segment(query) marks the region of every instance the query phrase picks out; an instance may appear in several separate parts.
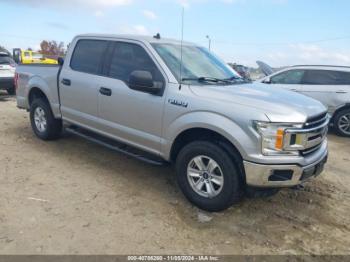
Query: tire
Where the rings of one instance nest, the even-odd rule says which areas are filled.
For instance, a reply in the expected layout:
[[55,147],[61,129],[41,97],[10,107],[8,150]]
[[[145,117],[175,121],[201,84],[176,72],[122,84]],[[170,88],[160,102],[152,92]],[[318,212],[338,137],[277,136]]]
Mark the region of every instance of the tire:
[[[242,194],[242,186],[240,170],[238,166],[234,162],[228,153],[222,148],[210,142],[204,141],[197,141],[189,144],[184,147],[177,156],[176,163],[177,180],[180,188],[189,201],[201,209],[212,212],[222,211],[228,208],[234,203],[238,202],[241,198]],[[191,170],[191,174],[199,177],[188,176],[188,169]],[[202,163],[201,165],[196,164],[198,161]],[[208,166],[216,167],[214,169],[208,167]],[[196,188],[195,183],[201,190]],[[211,170],[206,172],[202,170]],[[221,186],[217,183],[220,182]],[[209,159],[211,164],[209,165]],[[199,168],[201,166],[204,168]]]
[[275,188],[259,188],[251,187],[247,186],[245,189],[245,193],[246,197],[253,199],[256,198],[266,198],[271,197],[277,194],[280,190],[281,189]]
[[10,96],[16,95],[16,92],[15,87],[11,87],[13,88],[7,89],[7,90],[8,95],[12,95]]
[[[30,118],[31,124],[33,131],[37,137],[43,140],[53,140],[57,139],[61,136],[62,132],[62,121],[54,118],[54,117],[49,104],[46,99],[38,98],[40,99],[35,99],[31,105],[30,110]],[[36,119],[39,117],[39,121],[42,125],[36,123]],[[46,121],[45,123],[42,121]]]
[[350,137],[350,108],[346,108],[348,109],[344,109],[337,113],[334,117],[334,127],[335,131],[339,136]]

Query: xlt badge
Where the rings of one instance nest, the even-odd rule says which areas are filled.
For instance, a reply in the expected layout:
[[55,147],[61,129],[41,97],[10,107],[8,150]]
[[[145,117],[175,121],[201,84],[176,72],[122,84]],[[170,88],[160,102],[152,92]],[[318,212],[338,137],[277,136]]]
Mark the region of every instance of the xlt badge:
[[186,108],[188,107],[188,103],[186,102],[180,101],[173,99],[169,99],[168,102],[173,105],[180,106]]

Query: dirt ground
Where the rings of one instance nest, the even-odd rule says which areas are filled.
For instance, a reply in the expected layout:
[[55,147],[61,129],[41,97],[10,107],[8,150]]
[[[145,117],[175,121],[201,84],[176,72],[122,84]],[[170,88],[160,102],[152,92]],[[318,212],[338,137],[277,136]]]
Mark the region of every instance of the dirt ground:
[[210,254],[214,255],[225,254],[350,254],[350,139],[329,135],[330,147],[330,158],[324,174],[306,185],[302,190],[283,190],[275,196],[267,199],[247,199],[224,212],[211,214],[199,210],[188,203],[176,185],[174,172],[171,167],[154,167],[96,145],[74,136],[67,136],[56,142],[43,142],[36,138],[31,131],[27,112],[17,109],[14,98],[0,98],[0,254]]

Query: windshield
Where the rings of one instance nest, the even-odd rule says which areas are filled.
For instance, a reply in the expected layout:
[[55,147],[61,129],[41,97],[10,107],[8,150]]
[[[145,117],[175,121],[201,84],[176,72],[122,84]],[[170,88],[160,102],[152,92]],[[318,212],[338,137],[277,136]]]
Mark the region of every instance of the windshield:
[[42,59],[43,57],[43,55],[39,53],[33,52],[32,54],[32,58],[35,59]]
[[220,79],[224,80],[227,79],[236,79],[241,77],[236,73],[227,65],[209,51],[203,47],[183,45],[182,58],[183,62],[182,69],[182,74],[180,78],[181,58],[181,46],[177,44],[162,44],[154,43],[152,45],[164,61],[179,82],[186,80],[189,81],[201,78]]

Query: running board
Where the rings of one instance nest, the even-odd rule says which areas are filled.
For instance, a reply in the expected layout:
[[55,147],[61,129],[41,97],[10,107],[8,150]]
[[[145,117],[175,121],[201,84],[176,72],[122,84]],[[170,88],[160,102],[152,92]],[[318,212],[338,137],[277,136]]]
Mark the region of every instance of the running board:
[[78,136],[105,147],[117,152],[122,153],[126,155],[147,163],[152,165],[161,166],[165,165],[166,161],[162,160],[160,157],[154,156],[150,154],[129,146],[108,138],[84,129],[77,127],[72,126],[64,128],[67,132]]

